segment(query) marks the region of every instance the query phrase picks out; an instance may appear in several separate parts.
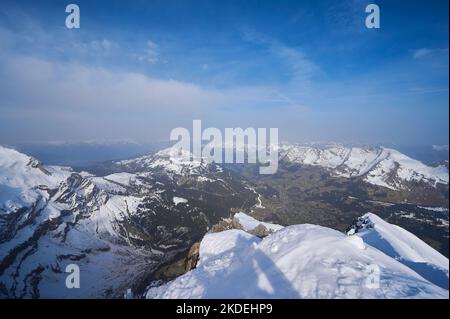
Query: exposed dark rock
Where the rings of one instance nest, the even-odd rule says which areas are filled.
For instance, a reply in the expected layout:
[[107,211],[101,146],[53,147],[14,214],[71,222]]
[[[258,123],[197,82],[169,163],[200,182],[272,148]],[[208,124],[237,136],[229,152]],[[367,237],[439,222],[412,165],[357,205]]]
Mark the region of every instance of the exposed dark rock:
[[260,238],[263,238],[267,236],[273,232],[273,231],[265,227],[264,225],[260,224],[259,225],[250,231],[248,232],[251,234]]
[[201,242],[197,242],[193,244],[188,253],[185,264],[185,270],[186,272],[191,270],[195,268],[199,259],[200,243]]

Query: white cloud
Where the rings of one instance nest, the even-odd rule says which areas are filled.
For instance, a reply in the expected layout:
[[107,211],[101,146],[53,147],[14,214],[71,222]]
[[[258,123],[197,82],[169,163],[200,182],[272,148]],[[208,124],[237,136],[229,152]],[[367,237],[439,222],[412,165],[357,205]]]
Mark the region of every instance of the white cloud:
[[2,96],[7,97],[11,105],[18,109],[31,107],[47,109],[63,107],[68,110],[92,109],[121,110],[176,110],[180,111],[191,110],[218,104],[224,97],[223,93],[213,90],[206,90],[196,85],[172,80],[162,80],[148,77],[142,74],[129,72],[117,72],[103,68],[87,66],[75,63],[64,64],[51,62],[33,57],[20,56],[5,57],[0,64],[0,73],[4,79],[0,91]]
[[[143,74],[91,66],[78,63],[56,62],[29,56],[8,54],[0,50],[0,140],[69,140],[130,138],[141,141],[167,140],[171,129],[181,125],[192,125],[192,119],[198,118],[215,125],[234,127],[234,122],[245,118],[251,122],[264,112],[257,112],[256,106],[264,109],[268,105],[282,105],[287,103],[277,97],[273,91],[265,87],[241,87],[219,90],[181,81],[158,79]],[[251,126],[244,121],[241,125]],[[238,116],[247,112],[247,116]]]

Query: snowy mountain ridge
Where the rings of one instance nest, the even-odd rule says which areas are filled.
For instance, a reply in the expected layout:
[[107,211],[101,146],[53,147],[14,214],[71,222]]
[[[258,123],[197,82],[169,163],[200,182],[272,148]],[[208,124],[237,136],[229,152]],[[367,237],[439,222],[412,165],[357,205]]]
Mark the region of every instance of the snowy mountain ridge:
[[[84,174],[78,174],[67,168],[45,166],[34,159],[14,150],[0,147],[0,284],[1,288],[0,295],[16,298],[29,297],[70,298],[107,296],[113,293],[110,289],[116,290],[126,286],[146,268],[151,267],[156,253],[133,248],[126,244],[127,238],[122,235],[120,221],[129,217],[130,211],[134,212],[141,199],[127,194],[125,185],[121,186],[106,179]],[[80,266],[83,276],[80,289],[68,290],[65,286],[65,265],[75,262]]]
[[[283,143],[277,147],[280,159],[291,163],[321,167],[327,169],[333,176],[348,178],[360,178],[367,183],[388,188],[394,190],[409,190],[412,183],[422,183],[430,187],[435,187],[439,184],[449,185],[449,171],[446,165],[429,166],[407,156],[396,150],[382,147],[350,147],[339,144],[313,144],[303,145]],[[220,171],[220,165],[209,163],[207,159],[193,158],[191,153],[185,150],[181,151],[170,147],[155,154],[118,162],[119,164],[132,167],[162,167],[177,174],[184,172],[199,173],[209,165],[215,165]],[[245,149],[233,149],[237,153],[245,152]],[[232,148],[235,146],[226,144],[223,149]],[[257,148],[250,145],[248,150]]]
[[163,169],[174,174],[180,175],[183,174],[201,174],[207,170],[213,168],[217,171],[222,171],[219,165],[208,162],[199,158],[193,158],[191,152],[184,150],[179,150],[173,147],[169,147],[153,154],[132,159],[119,161],[117,164],[139,170],[152,169]]
[[[145,162],[145,167],[134,167],[133,172],[128,172],[125,165],[117,167],[123,171],[102,177],[61,167],[44,165],[30,157],[8,148],[0,147],[0,297],[19,298],[34,297],[63,298],[114,297],[121,296],[126,287],[139,284],[160,265],[188,247],[212,225],[227,216],[234,203],[239,206],[252,205],[251,197],[256,195],[238,180],[227,180],[222,171],[210,166],[202,166],[201,171],[188,169],[176,170],[185,163],[170,164],[170,158],[157,156]],[[65,286],[65,265],[76,262],[83,275],[80,289],[69,290]],[[213,204],[219,199],[224,201],[219,213]],[[203,197],[210,196],[205,203],[197,199]]]
[[287,161],[292,163],[322,167],[330,171],[333,175],[341,177],[350,178],[360,177],[368,183],[389,188],[395,190],[409,189],[407,183],[422,182],[435,188],[437,184],[449,184],[449,173],[448,168],[444,165],[440,165],[436,167],[428,166],[401,153],[393,149],[381,147],[348,147],[337,144],[316,146],[310,145],[306,146],[290,144],[282,144],[280,147],[280,156]]

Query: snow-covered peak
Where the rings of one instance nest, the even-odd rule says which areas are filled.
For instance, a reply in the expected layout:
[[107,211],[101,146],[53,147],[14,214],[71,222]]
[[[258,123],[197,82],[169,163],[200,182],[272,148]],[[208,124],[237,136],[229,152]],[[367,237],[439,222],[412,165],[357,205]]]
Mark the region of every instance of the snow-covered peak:
[[34,159],[30,157],[15,150],[11,148],[4,147],[0,145],[0,167],[4,168],[19,164],[20,165],[25,165],[29,163],[29,162]]
[[310,224],[302,224],[282,228],[262,239],[257,238],[242,230],[230,230],[206,235],[200,245],[200,262],[195,269],[162,286],[150,288],[146,294],[147,298],[448,298],[448,291],[437,286],[423,278],[415,271],[376,248],[365,244],[359,236],[348,236],[332,229]]
[[39,198],[49,196],[45,189],[55,189],[72,174],[71,169],[63,167],[53,166],[45,166],[35,159],[10,148],[0,146],[0,212],[3,211],[7,213],[15,211],[21,207],[28,206]]
[[69,168],[54,166],[45,166],[34,158],[21,153],[13,149],[0,146],[0,185],[5,185],[16,188],[30,188],[43,185],[50,187],[57,187],[59,183],[70,175],[71,171]]
[[189,151],[178,149],[174,147],[169,147],[151,155],[148,155],[133,159],[121,161],[117,164],[121,165],[143,169],[163,169],[168,172],[179,175],[188,173],[189,174],[197,174],[201,173],[203,169],[206,169],[209,163],[204,159],[200,159],[193,157]]
[[428,166],[417,160],[411,158],[393,149],[381,147],[348,147],[338,144],[314,146],[283,144],[280,148],[280,153],[281,157],[290,162],[305,165],[319,166],[330,170],[333,175],[347,178],[360,177],[367,182],[373,184],[397,190],[406,188],[404,182],[423,182],[432,186],[449,183],[449,175],[448,168],[444,165],[434,167]]
[[[390,166],[394,166],[398,165],[397,170],[397,174],[400,179],[408,181],[424,181],[433,184],[441,183],[444,184],[449,184],[449,173],[448,169],[445,165],[441,165],[434,167],[428,166],[417,160],[413,159],[398,151],[393,149],[389,149],[385,148],[384,151],[390,154],[380,163],[377,164],[382,167],[387,165]],[[375,168],[379,170],[379,167]]]

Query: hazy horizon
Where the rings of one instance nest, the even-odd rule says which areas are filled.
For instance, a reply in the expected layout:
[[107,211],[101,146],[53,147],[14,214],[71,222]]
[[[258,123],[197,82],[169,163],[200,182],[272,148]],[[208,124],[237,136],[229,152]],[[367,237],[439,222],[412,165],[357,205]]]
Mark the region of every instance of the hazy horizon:
[[[48,165],[54,165],[71,166],[77,168],[84,168],[104,162],[130,159],[151,154],[176,144],[174,141],[167,141],[152,143],[138,143],[134,141],[83,141],[66,143],[61,141],[48,143],[32,143],[0,144],[0,146],[10,147],[27,155],[31,156]],[[449,159],[449,152],[448,145],[384,145],[377,144],[367,145],[368,144],[339,143],[345,146],[360,147],[379,147],[381,146],[395,149],[414,159],[418,160],[426,164],[432,164]],[[316,146],[325,145],[333,142],[327,141],[317,142],[299,143],[297,144]],[[281,144],[289,141],[280,141]]]

